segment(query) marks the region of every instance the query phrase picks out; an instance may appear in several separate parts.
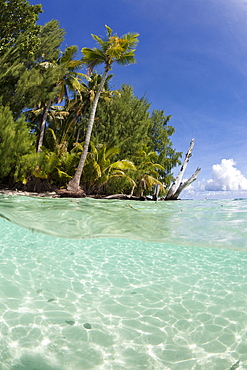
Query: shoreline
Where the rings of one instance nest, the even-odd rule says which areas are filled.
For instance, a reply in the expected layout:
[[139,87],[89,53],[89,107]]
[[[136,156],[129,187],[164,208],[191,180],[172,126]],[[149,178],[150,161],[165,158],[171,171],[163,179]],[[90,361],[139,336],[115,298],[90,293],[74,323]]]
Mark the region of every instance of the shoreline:
[[128,200],[133,200],[142,201],[153,200],[146,197],[131,196],[124,194],[116,194],[105,196],[94,196],[86,195],[82,196],[74,195],[76,196],[66,195],[66,192],[62,192],[60,193],[55,191],[49,192],[50,191],[44,192],[31,192],[19,190],[1,189],[0,190],[0,194],[7,195],[29,196],[29,197],[50,198],[81,198],[87,198],[102,199],[111,200],[109,199]]
[[34,197],[49,198],[60,198],[60,194],[59,196],[56,192],[40,192],[42,193],[24,191],[17,190],[1,189],[0,190],[0,194],[7,195],[17,195]]

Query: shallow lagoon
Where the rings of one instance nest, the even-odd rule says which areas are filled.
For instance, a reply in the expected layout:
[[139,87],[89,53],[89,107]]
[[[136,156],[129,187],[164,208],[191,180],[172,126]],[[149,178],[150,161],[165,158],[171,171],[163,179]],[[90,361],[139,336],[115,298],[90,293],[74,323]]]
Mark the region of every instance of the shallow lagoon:
[[44,199],[14,196],[0,196],[0,228],[1,232],[0,267],[0,369],[28,370],[121,369],[209,369],[226,370],[237,364],[237,369],[245,369],[247,365],[247,224],[247,200],[204,200],[173,202],[135,202],[107,201],[88,199]]

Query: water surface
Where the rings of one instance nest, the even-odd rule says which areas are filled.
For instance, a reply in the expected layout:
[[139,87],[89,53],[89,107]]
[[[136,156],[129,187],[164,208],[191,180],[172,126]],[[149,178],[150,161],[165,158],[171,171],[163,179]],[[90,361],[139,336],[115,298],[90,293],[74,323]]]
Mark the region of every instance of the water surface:
[[247,322],[246,317],[247,285],[247,200],[214,200],[167,202],[102,201],[90,199],[44,199],[14,196],[0,196],[0,228],[1,232],[0,265],[0,369],[59,370],[90,369],[206,369],[227,370],[234,366],[239,369],[247,369]]

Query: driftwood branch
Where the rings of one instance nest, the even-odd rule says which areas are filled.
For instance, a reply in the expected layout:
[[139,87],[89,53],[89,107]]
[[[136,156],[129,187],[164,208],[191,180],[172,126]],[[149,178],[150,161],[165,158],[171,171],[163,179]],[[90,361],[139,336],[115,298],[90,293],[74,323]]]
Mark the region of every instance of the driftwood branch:
[[181,183],[178,188],[174,195],[174,199],[177,199],[178,197],[185,188],[187,187],[197,179],[197,176],[201,169],[202,168],[197,168],[193,175],[187,180]]
[[111,199],[118,200],[116,199],[123,200],[139,200],[143,201],[147,199],[143,196],[136,196],[125,194],[111,194],[113,195],[104,196],[100,196],[100,199]]
[[194,139],[192,139],[190,143],[190,146],[186,155],[185,158],[184,162],[180,170],[176,179],[173,183],[169,190],[167,196],[166,194],[165,200],[174,200],[178,199],[178,197],[184,189],[197,179],[197,176],[201,169],[197,167],[197,169],[191,177],[187,180],[183,182],[182,181],[183,176],[187,166],[190,158],[192,155],[192,151],[194,147]]

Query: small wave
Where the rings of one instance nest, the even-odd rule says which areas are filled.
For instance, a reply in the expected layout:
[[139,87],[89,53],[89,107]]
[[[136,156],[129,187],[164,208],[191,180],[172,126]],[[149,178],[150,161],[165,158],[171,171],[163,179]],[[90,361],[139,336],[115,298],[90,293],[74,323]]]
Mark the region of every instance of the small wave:
[[247,229],[246,225],[247,211],[246,203],[241,200],[198,200],[175,202],[143,202],[112,200],[101,200],[88,198],[78,199],[62,199],[38,198],[18,196],[0,196],[0,217],[26,229],[62,238],[75,239],[100,238],[104,237],[123,238],[154,242],[161,242],[192,246],[216,247],[243,250],[247,250]]

